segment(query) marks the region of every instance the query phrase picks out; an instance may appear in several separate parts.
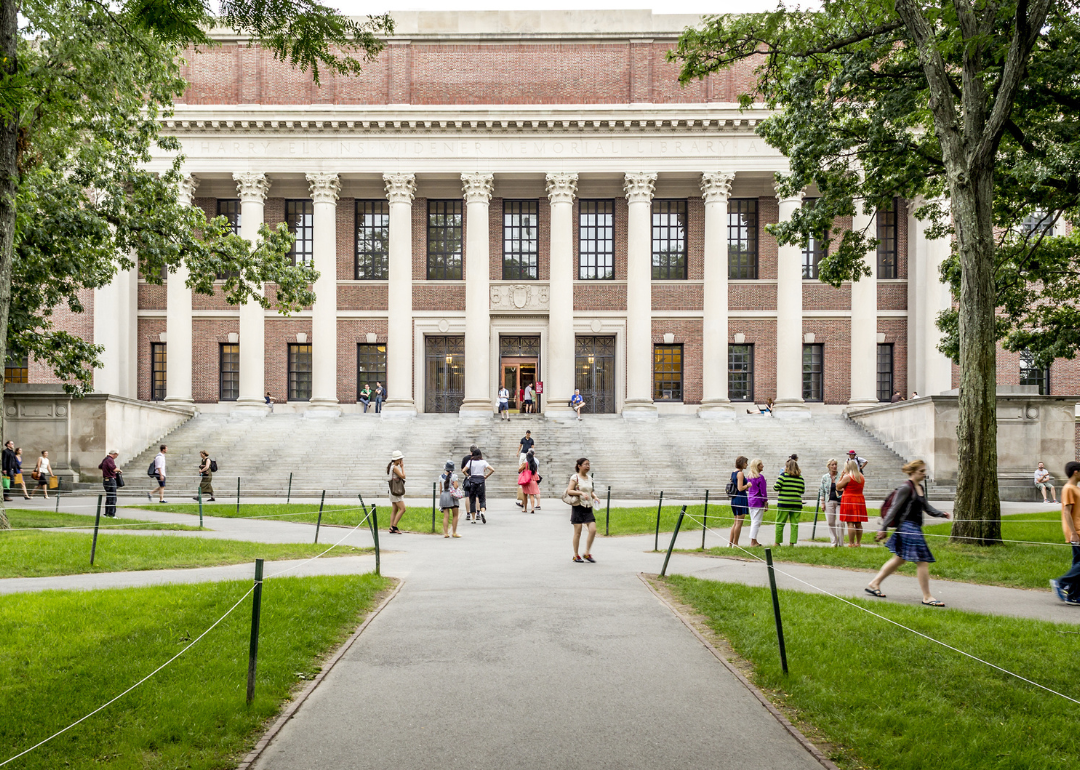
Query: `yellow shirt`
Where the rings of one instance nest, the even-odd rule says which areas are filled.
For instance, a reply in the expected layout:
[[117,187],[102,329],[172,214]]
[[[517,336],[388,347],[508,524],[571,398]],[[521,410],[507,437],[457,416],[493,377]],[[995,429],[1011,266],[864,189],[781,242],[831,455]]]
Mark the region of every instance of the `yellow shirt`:
[[[1080,487],[1070,481],[1062,489],[1061,499],[1064,515],[1064,506],[1072,504],[1071,515],[1073,528],[1075,533],[1080,534]],[[1067,541],[1070,536],[1063,519],[1063,531]]]

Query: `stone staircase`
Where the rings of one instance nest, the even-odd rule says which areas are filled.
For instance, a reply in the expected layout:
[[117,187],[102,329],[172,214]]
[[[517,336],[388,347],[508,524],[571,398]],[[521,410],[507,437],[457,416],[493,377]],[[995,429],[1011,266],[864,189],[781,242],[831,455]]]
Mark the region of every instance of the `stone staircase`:
[[[828,458],[843,461],[849,448],[868,460],[866,498],[881,499],[903,480],[900,457],[856,424],[839,415],[822,415],[809,420],[779,420],[768,416],[740,415],[733,421],[706,421],[693,416],[665,416],[653,421],[626,420],[616,415],[587,416],[584,421],[554,421],[540,415],[516,416],[509,423],[497,420],[465,421],[454,415],[421,415],[412,419],[381,419],[373,415],[347,415],[332,419],[306,419],[300,415],[282,414],[256,419],[219,414],[200,414],[168,435],[168,462],[171,497],[193,494],[197,486],[198,451],[205,448],[220,466],[213,482],[218,496],[233,499],[238,475],[243,496],[285,496],[292,472],[292,495],[308,497],[326,490],[328,497],[385,496],[385,468],[393,449],[404,452],[409,496],[427,497],[446,459],[452,459],[456,468],[472,443],[478,445],[497,472],[488,482],[488,495],[508,498],[516,493],[518,443],[526,429],[533,431],[545,498],[559,497],[578,457],[590,457],[599,495],[604,495],[609,484],[616,499],[654,499],[662,489],[668,499],[702,498],[707,488],[712,498],[725,499],[723,491],[737,455],[762,458],[770,484],[791,452],[798,454],[811,501]],[[128,493],[150,489],[154,485],[145,473],[156,452],[156,444],[124,465]],[[931,495],[948,494],[949,490],[931,487]]]

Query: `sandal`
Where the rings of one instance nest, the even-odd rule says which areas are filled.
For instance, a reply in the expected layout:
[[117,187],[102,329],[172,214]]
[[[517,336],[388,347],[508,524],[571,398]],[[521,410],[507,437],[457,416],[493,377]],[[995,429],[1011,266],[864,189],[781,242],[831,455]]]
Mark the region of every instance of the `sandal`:
[[878,598],[886,598],[886,595],[878,588],[865,587],[865,592]]
[[921,603],[926,606],[937,607],[944,607],[945,603],[935,599],[928,601],[922,601]]

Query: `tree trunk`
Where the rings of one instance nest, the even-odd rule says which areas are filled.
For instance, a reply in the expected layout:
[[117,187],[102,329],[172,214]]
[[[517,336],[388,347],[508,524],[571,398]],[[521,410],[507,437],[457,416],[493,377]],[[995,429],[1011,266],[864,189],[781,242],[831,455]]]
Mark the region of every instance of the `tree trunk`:
[[960,382],[958,440],[958,477],[951,538],[956,542],[987,545],[1000,542],[1000,507],[997,470],[995,293],[993,280],[994,246],[992,225],[993,179],[992,167],[967,169],[951,176],[952,209],[962,273],[959,319]]
[[[14,234],[16,214],[15,199],[18,172],[17,163],[18,117],[17,112],[0,119],[0,360],[7,361],[7,333],[10,308]],[[5,77],[12,77],[17,72],[17,0],[0,0],[0,69]],[[0,434],[3,433],[4,405],[3,382],[0,380]],[[1,503],[0,503],[0,529],[11,528]]]

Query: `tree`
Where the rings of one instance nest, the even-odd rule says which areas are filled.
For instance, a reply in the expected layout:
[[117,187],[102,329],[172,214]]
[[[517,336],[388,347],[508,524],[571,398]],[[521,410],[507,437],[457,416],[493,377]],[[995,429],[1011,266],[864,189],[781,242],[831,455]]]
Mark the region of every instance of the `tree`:
[[[777,110],[757,126],[761,135],[790,159],[790,173],[777,178],[780,191],[789,194],[815,183],[821,196],[814,207],[798,210],[792,221],[771,227],[780,243],[802,243],[841,216],[881,209],[896,197],[923,201],[914,215],[932,221],[931,238],[952,234],[954,257],[943,272],[955,282],[959,310],[942,318],[943,329],[955,333],[945,346],[960,363],[959,471],[953,535],[988,544],[1000,540],[1000,507],[997,483],[995,342],[1004,335],[1007,344],[1020,345],[1043,322],[1074,323],[1073,334],[1053,349],[1054,354],[1074,355],[1076,308],[1026,309],[1006,323],[997,321],[998,287],[1012,284],[1007,316],[1023,294],[1045,298],[1061,293],[1061,285],[1030,280],[1033,256],[1055,252],[1054,268],[1067,269],[1069,245],[1019,234],[1018,224],[1034,211],[1073,214],[1077,207],[1075,106],[1066,106],[1078,94],[1073,82],[1077,52],[1076,5],[1070,0],[939,0],[938,4],[915,0],[827,0],[820,12],[780,8],[765,14],[708,17],[701,29],[687,29],[669,58],[680,60],[683,82],[747,61],[755,67],[755,91],[740,95],[741,107]],[[820,264],[821,280],[834,285],[870,274],[863,257],[877,240],[865,233],[847,231]],[[1051,76],[1061,93],[1049,99],[1041,76]]]
[[[118,271],[136,266],[147,281],[159,283],[182,264],[189,268],[188,284],[196,293],[213,294],[217,275],[228,276],[220,287],[229,303],[257,302],[271,307],[260,286],[275,283],[274,306],[285,314],[314,302],[310,286],[319,275],[308,265],[293,265],[288,253],[293,239],[284,224],[274,231],[263,225],[256,247],[232,233],[225,218],[208,219],[200,209],[179,204],[177,188],[182,160],[178,155],[169,172],[158,175],[143,170],[154,149],[179,152],[179,142],[159,133],[159,121],[187,86],[179,75],[180,57],[193,46],[212,44],[205,30],[222,22],[268,45],[275,55],[318,76],[320,66],[342,74],[359,72],[361,61],[376,56],[383,44],[375,35],[393,30],[387,16],[359,23],[310,0],[246,0],[224,3],[216,20],[202,1],[134,0],[122,3],[50,0],[0,0],[0,332],[0,358],[28,355],[48,364],[72,393],[90,391],[100,347],[54,327],[51,317],[58,306],[82,313],[81,292],[107,285]],[[0,529],[9,525],[0,508]]]

